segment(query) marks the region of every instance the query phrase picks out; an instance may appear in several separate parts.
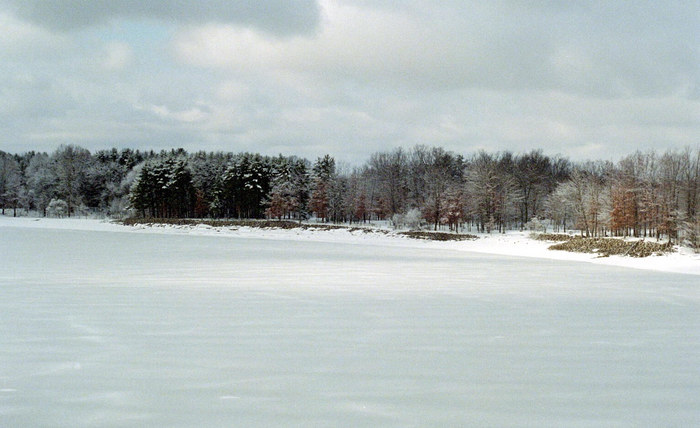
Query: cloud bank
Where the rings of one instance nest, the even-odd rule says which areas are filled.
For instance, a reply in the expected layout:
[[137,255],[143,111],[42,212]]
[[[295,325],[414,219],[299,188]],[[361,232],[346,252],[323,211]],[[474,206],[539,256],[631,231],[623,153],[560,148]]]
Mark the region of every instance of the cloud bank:
[[211,22],[228,23],[251,27],[276,35],[285,35],[312,32],[318,24],[319,8],[314,0],[236,0],[177,1],[147,0],[66,0],[56,1],[34,0],[3,0],[0,5],[19,18],[56,31],[71,31],[104,24],[119,20],[159,20],[192,25]]
[[1,92],[8,102],[0,110],[0,118],[8,124],[4,150],[47,149],[69,141],[92,149],[115,145],[151,148],[182,146],[190,150],[243,150],[316,156],[328,152],[349,161],[360,161],[373,151],[418,144],[441,145],[460,154],[480,149],[522,151],[537,148],[578,158],[592,157],[613,158],[636,150],[680,148],[700,142],[700,22],[695,2],[513,1],[445,1],[441,2],[364,0],[196,2],[126,1],[57,2],[0,0],[0,31],[7,35],[0,43]]

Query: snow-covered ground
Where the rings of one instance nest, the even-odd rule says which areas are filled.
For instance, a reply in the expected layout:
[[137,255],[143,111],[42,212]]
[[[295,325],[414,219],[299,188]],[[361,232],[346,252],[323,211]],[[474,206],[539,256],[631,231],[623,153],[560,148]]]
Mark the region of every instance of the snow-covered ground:
[[204,227],[132,229],[98,221],[2,219],[0,223],[0,426],[348,426],[578,426],[700,426],[700,285],[696,276],[533,257],[527,258],[462,251],[468,247],[494,252],[500,239],[524,247],[533,256],[544,244],[508,236],[463,243],[436,243],[358,233],[249,230],[221,231]]
[[343,244],[372,244],[384,246],[443,249],[501,255],[542,258],[554,260],[576,261],[631,268],[700,275],[700,255],[687,248],[683,248],[674,253],[644,258],[637,258],[621,256],[599,257],[593,254],[574,253],[562,251],[553,251],[548,249],[553,243],[530,239],[530,233],[513,231],[505,234],[477,234],[479,239],[470,241],[434,242],[421,241],[401,236],[360,231],[350,232],[346,230],[304,230],[262,229],[246,227],[234,228],[220,228],[203,225],[195,226],[156,225],[152,226],[141,225],[132,227],[124,226],[105,220],[83,219],[13,218],[0,216],[0,227],[7,226],[57,229],[128,232],[139,233],[164,233],[276,240],[300,240],[312,242],[323,242]]

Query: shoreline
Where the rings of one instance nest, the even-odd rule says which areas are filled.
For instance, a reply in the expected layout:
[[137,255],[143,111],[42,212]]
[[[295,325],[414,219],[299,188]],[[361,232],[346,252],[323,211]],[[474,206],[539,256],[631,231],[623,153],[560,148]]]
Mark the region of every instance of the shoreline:
[[385,229],[357,228],[325,228],[321,225],[317,228],[311,227],[286,229],[278,228],[264,228],[245,226],[211,226],[202,224],[190,225],[150,224],[123,225],[109,219],[69,219],[17,217],[0,216],[0,227],[36,228],[66,230],[130,233],[151,233],[223,237],[244,239],[285,240],[349,244],[377,245],[446,250],[506,256],[548,259],[554,261],[574,261],[628,268],[694,275],[700,275],[700,254],[693,253],[690,249],[683,248],[678,252],[641,258],[614,255],[607,257],[601,257],[595,254],[551,250],[547,249],[555,242],[535,240],[529,237],[530,232],[511,231],[504,234],[475,234],[477,239],[454,241],[437,241],[413,238]]

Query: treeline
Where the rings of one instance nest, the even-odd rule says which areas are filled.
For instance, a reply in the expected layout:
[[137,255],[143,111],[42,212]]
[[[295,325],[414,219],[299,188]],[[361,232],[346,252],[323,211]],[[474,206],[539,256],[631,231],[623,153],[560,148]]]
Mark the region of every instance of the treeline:
[[373,154],[363,166],[341,170],[329,154],[312,162],[302,158],[245,153],[205,152],[188,153],[181,149],[161,152],[111,149],[94,152],[68,144],[50,154],[33,152],[18,154],[0,153],[0,209],[16,211],[37,211],[43,215],[64,216],[98,213],[119,217],[269,218],[303,220],[312,217],[325,222],[366,222],[372,220],[391,220],[396,226],[465,229],[487,232],[529,228],[576,229],[586,236],[630,236],[664,238],[697,246],[700,233],[700,150],[690,148],[680,151],[634,153],[615,163],[607,161],[576,163],[561,157],[550,157],[537,150],[524,154],[480,152],[467,157],[437,148],[418,146],[410,150],[398,149]]

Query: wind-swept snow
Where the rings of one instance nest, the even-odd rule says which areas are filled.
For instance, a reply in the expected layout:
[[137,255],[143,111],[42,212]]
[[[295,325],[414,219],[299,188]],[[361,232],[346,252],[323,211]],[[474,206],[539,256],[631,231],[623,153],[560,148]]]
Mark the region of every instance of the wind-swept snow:
[[[240,230],[228,233],[204,228],[140,232],[107,223],[79,221],[3,221],[0,233],[0,426],[392,426],[700,426],[700,292],[696,276],[542,259],[454,251],[452,246],[393,238],[330,232],[281,235],[282,231]],[[210,235],[229,234],[230,240]]]

